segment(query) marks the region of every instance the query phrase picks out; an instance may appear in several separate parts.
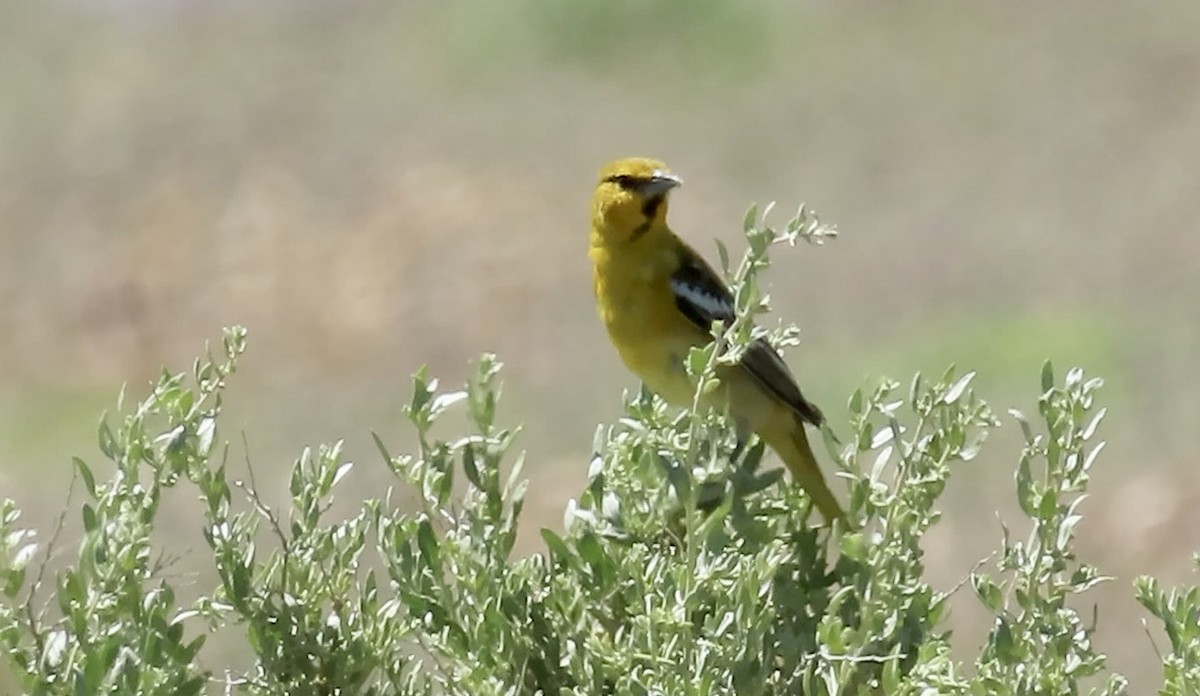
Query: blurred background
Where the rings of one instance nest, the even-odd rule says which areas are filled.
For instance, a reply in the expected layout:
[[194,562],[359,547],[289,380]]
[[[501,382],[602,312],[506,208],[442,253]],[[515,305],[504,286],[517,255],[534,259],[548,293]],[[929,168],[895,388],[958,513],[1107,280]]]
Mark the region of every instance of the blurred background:
[[[635,386],[609,347],[592,305],[586,235],[589,193],[601,163],[630,153],[664,158],[688,183],[673,199],[672,224],[714,259],[714,237],[741,251],[741,216],[751,202],[779,201],[778,223],[803,200],[843,231],[835,243],[777,253],[769,276],[775,312],[803,327],[804,344],[787,356],[808,394],[844,428],[846,398],[859,385],[957,366],[980,371],[976,384],[1000,414],[1013,406],[1033,415],[1043,359],[1105,376],[1109,447],[1097,466],[1078,551],[1116,579],[1085,597],[1100,606],[1098,643],[1141,694],[1157,683],[1158,662],[1129,582],[1139,573],[1192,583],[1190,555],[1200,547],[1200,483],[1192,441],[1199,416],[1200,216],[1200,5],[1184,0],[955,3],[682,0],[549,3],[536,0],[224,2],[214,0],[0,1],[0,421],[0,495],[16,498],[28,523],[49,531],[66,498],[73,454],[99,464],[95,425],[124,382],[139,397],[162,365],[182,371],[225,324],[249,326],[250,350],[230,390],[223,437],[239,443],[246,436],[261,486],[282,500],[289,464],[303,446],[344,437],[357,467],[341,489],[347,511],[392,482],[369,438],[373,429],[399,450],[408,437],[400,410],[419,365],[455,385],[480,351],[497,351],[506,363],[505,418],[524,425],[533,481],[524,527],[559,526],[563,504],[581,488],[595,426],[618,415],[622,388]],[[1013,483],[1020,434],[1009,419],[979,460],[958,470],[944,498],[945,520],[927,537],[930,578],[940,590],[954,587],[1001,538],[999,515],[1021,532]],[[207,589],[199,514],[185,505],[163,509],[164,543],[183,557],[177,571]],[[957,595],[951,620],[963,659],[971,659],[989,626],[968,587]],[[219,642],[206,653],[210,669],[227,664]]]

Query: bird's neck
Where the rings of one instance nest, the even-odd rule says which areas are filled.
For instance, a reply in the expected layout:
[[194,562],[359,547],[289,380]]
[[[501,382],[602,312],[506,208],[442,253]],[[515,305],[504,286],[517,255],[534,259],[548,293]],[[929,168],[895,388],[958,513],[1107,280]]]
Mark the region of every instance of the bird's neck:
[[653,256],[659,254],[663,246],[663,240],[672,234],[663,220],[644,220],[639,226],[628,226],[618,231],[609,226],[593,225],[591,234],[589,255],[595,264],[600,265],[615,262],[626,264],[644,256]]

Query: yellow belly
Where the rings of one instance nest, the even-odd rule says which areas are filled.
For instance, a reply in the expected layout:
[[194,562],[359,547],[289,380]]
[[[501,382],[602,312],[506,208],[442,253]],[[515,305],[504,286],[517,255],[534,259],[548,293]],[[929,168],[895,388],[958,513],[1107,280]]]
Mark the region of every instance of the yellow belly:
[[653,272],[648,265],[642,265],[644,273],[597,273],[594,280],[600,314],[611,339],[625,365],[650,388],[672,404],[686,406],[692,403],[694,388],[686,374],[684,363],[692,347],[704,345],[710,338],[687,320],[675,307],[667,275]]
[[[659,335],[652,345],[628,342],[618,343],[620,356],[627,367],[651,389],[669,403],[679,406],[690,406],[693,402],[695,386],[688,376],[684,365],[691,348],[701,343],[682,340],[677,336]],[[642,332],[640,336],[645,337],[653,334]]]
[[[688,376],[684,365],[691,348],[708,344],[712,339],[677,311],[667,287],[661,288],[661,293],[628,292],[625,285],[608,285],[597,278],[596,289],[600,304],[600,314],[624,364],[652,390],[670,404],[681,407],[690,407],[694,404],[695,384]],[[757,430],[764,428],[792,428],[792,418],[786,409],[780,409],[776,399],[768,393],[741,366],[722,366],[716,371],[721,386],[704,401],[704,406],[728,411],[742,426]],[[667,302],[655,301],[665,297]]]

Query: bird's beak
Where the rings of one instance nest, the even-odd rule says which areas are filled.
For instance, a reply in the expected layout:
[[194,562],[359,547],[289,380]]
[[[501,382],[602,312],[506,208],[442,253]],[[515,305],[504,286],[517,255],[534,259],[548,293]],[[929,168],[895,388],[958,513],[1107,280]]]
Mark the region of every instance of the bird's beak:
[[651,197],[664,194],[673,189],[682,185],[683,182],[681,178],[665,170],[655,170],[647,181],[640,186],[640,192],[644,195]]

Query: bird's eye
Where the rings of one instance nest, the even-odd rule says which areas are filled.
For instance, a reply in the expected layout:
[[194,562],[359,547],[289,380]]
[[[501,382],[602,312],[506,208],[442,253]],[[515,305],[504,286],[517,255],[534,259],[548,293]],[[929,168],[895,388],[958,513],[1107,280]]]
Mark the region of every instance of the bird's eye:
[[627,189],[631,188],[635,182],[635,178],[631,176],[623,174],[608,176],[605,181],[612,183],[615,183],[622,188]]

